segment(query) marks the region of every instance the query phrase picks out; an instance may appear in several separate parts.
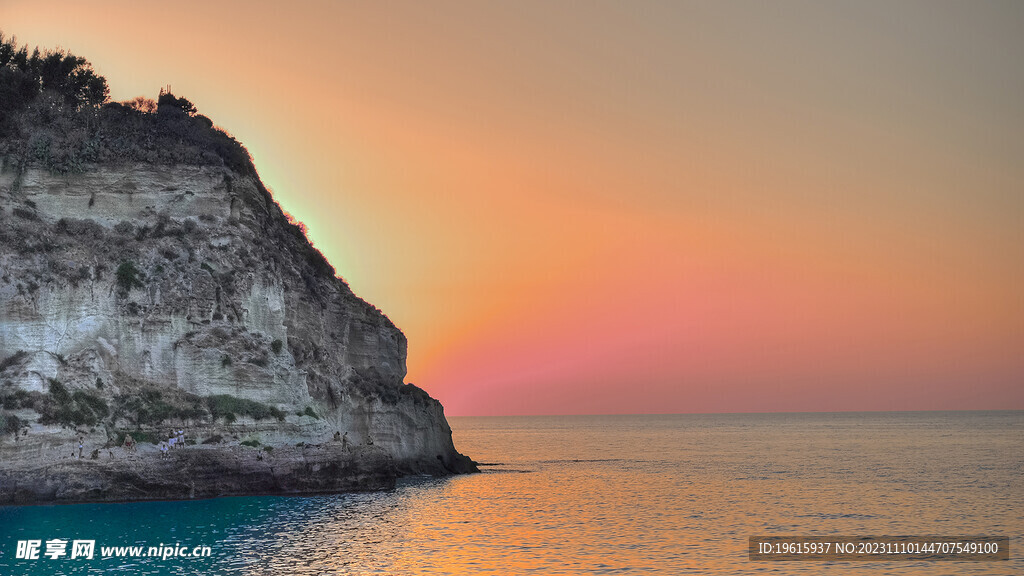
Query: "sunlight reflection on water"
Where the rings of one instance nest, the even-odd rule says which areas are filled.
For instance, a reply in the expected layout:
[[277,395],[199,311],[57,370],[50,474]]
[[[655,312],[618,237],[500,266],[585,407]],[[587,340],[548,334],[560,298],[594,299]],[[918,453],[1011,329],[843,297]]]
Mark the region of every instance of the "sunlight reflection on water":
[[[410,478],[390,492],[301,498],[253,497],[187,502],[0,508],[0,574],[115,573],[166,574],[653,574],[820,574],[935,574],[937,565],[923,562],[785,563],[749,562],[745,542],[751,534],[809,535],[994,534],[1011,536],[1011,557],[1023,534],[1024,412],[987,413],[836,414],[494,418],[452,418],[458,448],[487,465],[483,474],[444,479]],[[19,538],[96,538],[99,544],[200,544],[214,547],[212,559],[71,560],[13,560]],[[947,562],[937,566],[943,574],[1020,574],[1024,563],[1015,559],[998,563]]]

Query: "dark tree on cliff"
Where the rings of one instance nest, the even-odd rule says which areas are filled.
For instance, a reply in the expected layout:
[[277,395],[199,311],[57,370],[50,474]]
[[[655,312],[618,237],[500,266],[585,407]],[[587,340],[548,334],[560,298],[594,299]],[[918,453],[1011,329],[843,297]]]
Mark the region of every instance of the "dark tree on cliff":
[[164,114],[178,115],[183,114],[190,117],[195,115],[197,111],[196,107],[188,100],[183,97],[175,97],[169,90],[161,89],[157,102],[157,114]]
[[99,106],[109,99],[109,89],[105,78],[97,74],[86,59],[62,50],[49,50],[42,52],[37,48],[29,54],[27,46],[18,46],[14,38],[6,38],[0,31],[0,135],[7,134],[12,129],[11,122],[13,115],[37,99],[41,94],[50,93],[56,95],[57,101],[76,109],[89,106]]

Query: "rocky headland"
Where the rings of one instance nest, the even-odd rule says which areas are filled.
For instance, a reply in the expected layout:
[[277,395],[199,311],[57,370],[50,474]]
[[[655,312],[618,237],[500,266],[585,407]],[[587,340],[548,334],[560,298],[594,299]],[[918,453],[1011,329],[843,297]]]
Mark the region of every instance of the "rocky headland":
[[[300,494],[388,488],[401,475],[475,472],[476,464],[456,451],[441,404],[419,388],[405,383],[407,339],[383,313],[356,296],[282,210],[260,180],[244,148],[183,99],[162,92],[159,101],[107,102],[105,88],[71,98],[42,81],[39,92],[10,100],[8,86],[0,86],[4,107],[0,124],[0,504],[193,498],[256,493]],[[32,74],[31,63],[4,61],[0,52],[0,85]],[[162,448],[182,430],[174,448]]]

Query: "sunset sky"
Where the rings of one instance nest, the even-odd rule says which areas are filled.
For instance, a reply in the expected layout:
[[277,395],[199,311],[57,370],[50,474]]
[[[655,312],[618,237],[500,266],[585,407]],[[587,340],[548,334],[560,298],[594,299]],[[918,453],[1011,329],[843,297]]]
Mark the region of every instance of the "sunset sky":
[[444,402],[448,415],[957,409],[1024,408],[1024,2],[475,2],[187,1],[166,2],[1,0],[0,30],[31,46],[66,48],[89,59],[110,84],[113,100],[155,95],[166,84],[247,146],[263,179],[285,209],[309,226],[309,236],[359,295],[383,310],[409,337],[408,379]]

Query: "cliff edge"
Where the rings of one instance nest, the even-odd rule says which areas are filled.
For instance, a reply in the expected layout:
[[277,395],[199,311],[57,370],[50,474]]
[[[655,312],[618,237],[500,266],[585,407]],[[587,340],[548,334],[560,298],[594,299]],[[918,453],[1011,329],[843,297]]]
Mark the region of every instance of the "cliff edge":
[[159,103],[107,104],[69,102],[44,90],[0,119],[0,462],[0,504],[190,498],[249,493],[293,494],[388,488],[399,475],[476,472],[475,463],[455,450],[442,406],[421,389],[405,383],[407,339],[384,314],[355,295],[280,208],[259,179],[243,148],[182,99],[162,94]]

